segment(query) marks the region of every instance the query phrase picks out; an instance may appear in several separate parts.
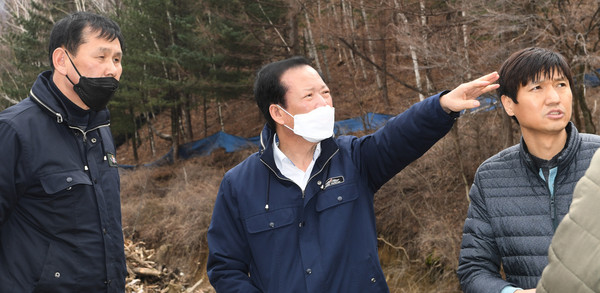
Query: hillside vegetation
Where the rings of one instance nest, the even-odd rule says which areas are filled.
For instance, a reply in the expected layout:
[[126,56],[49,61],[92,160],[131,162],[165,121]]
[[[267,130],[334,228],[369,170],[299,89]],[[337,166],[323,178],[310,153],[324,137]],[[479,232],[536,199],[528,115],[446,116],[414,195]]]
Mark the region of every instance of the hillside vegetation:
[[[309,57],[331,89],[337,121],[370,113],[398,114],[424,97],[446,90],[497,69],[512,52],[530,46],[539,46],[562,52],[574,72],[573,121],[581,132],[596,133],[598,90],[584,84],[600,66],[600,2],[591,0],[492,1],[478,0],[435,1],[431,0],[226,0],[83,0],[65,1],[29,0],[4,0],[0,6],[0,51],[5,58],[0,59],[0,111],[27,97],[32,83],[40,72],[48,70],[47,41],[53,24],[70,12],[86,10],[108,15],[120,23],[126,42],[119,90],[109,105],[112,131],[119,147],[117,157],[119,163],[139,166],[132,170],[121,169],[123,222],[130,274],[128,292],[211,292],[205,270],[207,250],[206,233],[219,183],[224,173],[257,149],[252,149],[231,153],[220,150],[209,156],[176,161],[172,164],[148,168],[143,165],[157,160],[175,146],[206,137],[222,130],[230,134],[246,137],[258,136],[264,122],[252,98],[253,76],[262,64],[296,55]],[[455,274],[462,227],[468,205],[467,193],[478,165],[500,150],[519,141],[518,127],[498,107],[492,110],[464,114],[449,134],[424,155],[383,186],[375,198],[380,257],[392,292],[460,292]]]

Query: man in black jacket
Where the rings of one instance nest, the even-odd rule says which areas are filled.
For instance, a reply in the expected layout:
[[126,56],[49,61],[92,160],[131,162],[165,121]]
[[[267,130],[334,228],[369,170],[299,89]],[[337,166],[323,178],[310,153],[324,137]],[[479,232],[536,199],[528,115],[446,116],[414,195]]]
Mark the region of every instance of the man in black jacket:
[[[507,114],[515,119],[520,126],[522,137],[520,144],[507,148],[485,161],[478,169],[469,195],[471,200],[464,229],[459,261],[458,274],[464,292],[533,292],[547,262],[548,248],[557,225],[568,211],[575,185],[584,174],[596,149],[600,146],[600,138],[594,135],[580,134],[571,122],[573,81],[570,68],[563,56],[555,52],[539,48],[527,48],[512,54],[503,64],[499,72],[499,86],[498,93]],[[501,266],[506,274],[506,280],[500,276]]]
[[122,72],[121,61],[123,41],[119,26],[109,18],[89,13],[74,13],[57,22],[50,35],[49,57],[52,70],[41,73],[33,85],[28,98],[0,113],[0,235],[0,292],[124,292],[126,272],[120,209],[119,178],[115,156],[115,148],[109,127],[109,115],[106,105],[116,89]]

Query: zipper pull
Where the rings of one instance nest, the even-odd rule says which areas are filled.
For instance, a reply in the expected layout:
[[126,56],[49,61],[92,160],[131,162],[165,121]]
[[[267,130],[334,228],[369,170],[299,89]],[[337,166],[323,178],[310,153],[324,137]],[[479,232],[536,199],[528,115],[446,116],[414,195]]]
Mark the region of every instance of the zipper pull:
[[553,231],[556,231],[557,226],[558,226],[556,222],[556,211],[555,202],[554,198],[551,199],[551,203],[550,210],[552,223],[553,227]]

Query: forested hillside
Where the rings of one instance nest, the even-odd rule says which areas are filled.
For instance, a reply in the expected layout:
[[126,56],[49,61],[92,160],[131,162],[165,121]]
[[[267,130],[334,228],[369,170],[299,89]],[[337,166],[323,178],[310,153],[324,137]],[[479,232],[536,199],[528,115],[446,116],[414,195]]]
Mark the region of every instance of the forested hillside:
[[[257,136],[264,123],[251,95],[255,73],[263,64],[296,55],[309,57],[332,90],[337,121],[370,113],[398,114],[425,97],[496,70],[509,53],[528,46],[541,46],[561,52],[568,59],[575,75],[573,121],[581,132],[596,133],[598,128],[597,108],[598,90],[589,81],[596,78],[595,69],[599,68],[600,8],[598,1],[498,1],[468,0],[446,1],[418,0],[87,0],[54,1],[5,0],[0,10],[0,110],[27,97],[30,86],[40,72],[49,69],[47,43],[52,24],[67,13],[80,10],[94,11],[110,16],[120,24],[125,37],[122,78],[119,90],[109,105],[112,131],[120,146],[116,157],[120,164],[141,165],[154,161],[178,145],[203,138],[220,131],[244,137]],[[518,128],[498,106],[486,111],[464,114],[450,133],[425,155],[386,184],[376,195],[380,256],[392,292],[459,292],[456,270],[462,226],[468,205],[467,194],[477,167],[482,161],[503,148],[519,142]],[[255,150],[231,153],[218,151],[207,157],[181,160],[159,167],[122,170],[123,224],[130,257],[129,292],[207,292],[211,290],[205,272],[207,250],[205,236],[218,186],[224,173]],[[158,274],[146,275],[132,269],[142,265],[158,270]]]

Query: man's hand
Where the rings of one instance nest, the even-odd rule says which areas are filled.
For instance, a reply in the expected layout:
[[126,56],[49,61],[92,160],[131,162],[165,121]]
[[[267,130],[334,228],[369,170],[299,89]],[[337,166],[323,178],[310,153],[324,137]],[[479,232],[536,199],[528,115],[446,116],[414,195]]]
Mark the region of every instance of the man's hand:
[[440,99],[440,103],[443,109],[447,112],[453,111],[458,112],[467,109],[478,107],[481,104],[475,99],[484,93],[497,89],[500,85],[496,84],[492,84],[500,77],[496,71],[489,74],[469,82],[460,85],[450,92],[444,95]]
[[535,293],[536,291],[536,289],[529,289],[527,290],[517,290],[513,292],[515,293]]

